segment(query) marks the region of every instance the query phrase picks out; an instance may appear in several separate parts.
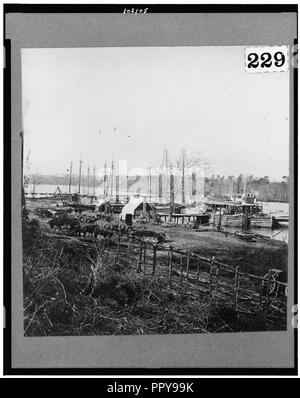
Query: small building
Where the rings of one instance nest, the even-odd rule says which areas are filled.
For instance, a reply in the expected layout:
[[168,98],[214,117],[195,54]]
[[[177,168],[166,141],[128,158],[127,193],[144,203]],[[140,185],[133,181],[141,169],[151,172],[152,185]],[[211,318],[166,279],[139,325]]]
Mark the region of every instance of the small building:
[[132,220],[141,216],[144,215],[152,216],[155,212],[154,208],[146,201],[142,199],[138,199],[140,200],[136,200],[129,202],[124,206],[120,215],[120,219],[125,221],[130,224]]
[[250,193],[245,193],[247,194],[244,194],[242,198],[243,198],[243,202],[241,203],[248,204],[255,204],[256,202],[256,196]]

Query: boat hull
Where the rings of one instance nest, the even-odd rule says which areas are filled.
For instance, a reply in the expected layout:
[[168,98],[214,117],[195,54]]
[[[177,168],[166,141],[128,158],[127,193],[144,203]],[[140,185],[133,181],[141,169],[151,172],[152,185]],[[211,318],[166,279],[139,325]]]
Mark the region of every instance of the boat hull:
[[274,217],[272,216],[257,216],[253,217],[250,217],[250,226],[256,228],[273,228],[274,224]]
[[236,214],[238,215],[223,215],[221,223],[222,226],[229,227],[233,227],[242,228],[245,226],[245,222],[246,218],[245,215],[241,214]]
[[[246,216],[242,214],[238,214],[228,215],[224,214],[220,217],[217,213],[214,217],[214,215],[211,216],[210,222],[214,224],[215,225],[220,225],[220,223],[222,227],[227,227],[244,228]],[[248,220],[248,226],[249,224],[249,218]]]

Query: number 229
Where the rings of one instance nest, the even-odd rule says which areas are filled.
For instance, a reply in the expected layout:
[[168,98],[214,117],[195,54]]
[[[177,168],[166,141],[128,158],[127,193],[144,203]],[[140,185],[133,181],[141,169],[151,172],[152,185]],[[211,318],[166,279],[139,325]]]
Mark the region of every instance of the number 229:
[[249,62],[247,65],[248,68],[258,68],[259,66],[262,68],[270,68],[274,63],[274,66],[279,68],[283,66],[285,62],[286,58],[284,54],[281,52],[277,52],[272,55],[271,53],[267,52],[262,53],[260,56],[256,53],[252,52],[254,53],[249,53],[247,59]]

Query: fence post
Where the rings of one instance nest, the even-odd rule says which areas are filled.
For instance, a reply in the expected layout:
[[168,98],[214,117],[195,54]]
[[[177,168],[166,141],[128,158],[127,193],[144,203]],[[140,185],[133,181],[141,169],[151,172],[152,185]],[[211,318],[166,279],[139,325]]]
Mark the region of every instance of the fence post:
[[215,258],[213,255],[210,260],[210,273],[209,290],[209,306],[207,316],[207,323],[209,323],[211,314],[211,309],[213,300],[212,299],[212,295],[213,277],[213,267]]
[[182,281],[183,271],[183,260],[181,255],[180,257],[180,283]]
[[197,284],[199,284],[200,272],[200,266],[198,262],[197,267]]
[[219,270],[218,265],[216,265],[216,278],[215,291],[215,295],[217,292],[218,288],[218,284]]
[[270,269],[269,269],[267,281],[267,285],[266,300],[266,304],[267,308],[268,308],[270,300],[270,293],[271,281],[272,273]]
[[171,283],[172,269],[172,263],[173,251],[172,246],[170,246],[169,253],[169,268],[168,272],[169,270],[168,274],[169,272],[168,278],[169,276],[169,284],[171,287]]
[[142,243],[140,243],[139,254],[139,258],[137,272],[141,272],[141,266],[142,262],[143,250]]
[[144,273],[146,273],[146,252],[147,248],[146,244],[144,244],[143,251],[143,261],[144,269]]
[[213,269],[215,257],[212,257],[210,261],[210,280],[209,293],[210,297],[212,296],[213,280]]
[[239,286],[239,266],[236,267],[235,276],[235,311],[237,311],[238,306],[238,302]]
[[186,273],[186,278],[188,281],[189,276],[189,272],[190,260],[190,252],[188,252],[187,254],[187,258]]
[[156,252],[157,248],[156,245],[153,245],[153,268],[152,273],[153,277],[155,275],[156,265]]

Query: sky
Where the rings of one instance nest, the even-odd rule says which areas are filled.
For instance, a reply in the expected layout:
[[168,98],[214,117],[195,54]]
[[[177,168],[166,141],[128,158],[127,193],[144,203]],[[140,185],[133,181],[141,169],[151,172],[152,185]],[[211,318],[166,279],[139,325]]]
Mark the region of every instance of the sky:
[[289,151],[289,72],[258,73],[250,74],[245,71],[244,46],[226,47],[151,47],[22,49],[22,99],[24,142],[24,159],[30,152],[30,166],[26,170],[31,174],[65,174],[72,160],[74,174],[79,168],[79,161],[82,160],[83,172],[95,165],[97,171],[113,158],[127,161],[128,169],[156,167],[160,166],[165,147],[171,160],[178,158],[182,147],[189,154],[198,153],[207,165],[210,173],[225,175],[239,175],[270,176],[273,180],[288,175]]

